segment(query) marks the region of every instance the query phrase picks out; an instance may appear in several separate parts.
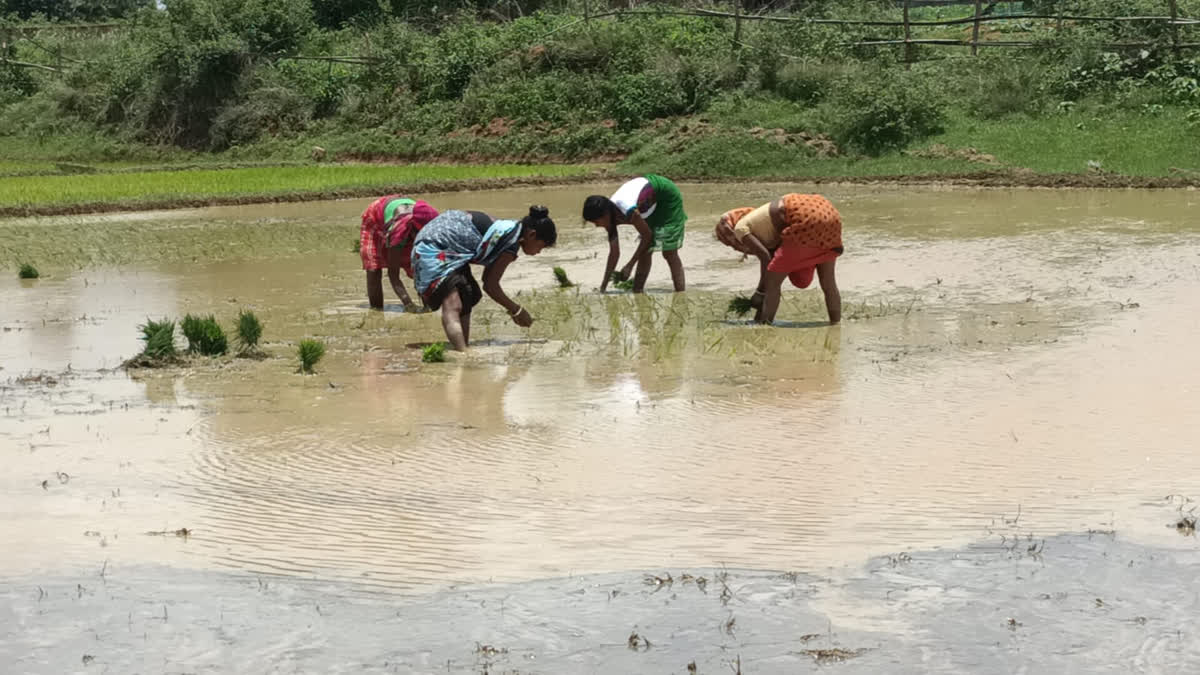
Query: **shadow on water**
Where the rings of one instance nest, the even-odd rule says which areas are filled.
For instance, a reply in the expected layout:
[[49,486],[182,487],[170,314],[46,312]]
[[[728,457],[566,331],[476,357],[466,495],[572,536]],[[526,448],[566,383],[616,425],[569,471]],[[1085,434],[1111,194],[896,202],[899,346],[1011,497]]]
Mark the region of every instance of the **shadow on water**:
[[[827,321],[799,321],[777,320],[769,326],[769,328],[798,329],[828,328],[832,325]],[[730,326],[745,327],[759,327],[768,328],[767,326],[758,323],[751,319],[727,319],[715,321],[713,323]]]

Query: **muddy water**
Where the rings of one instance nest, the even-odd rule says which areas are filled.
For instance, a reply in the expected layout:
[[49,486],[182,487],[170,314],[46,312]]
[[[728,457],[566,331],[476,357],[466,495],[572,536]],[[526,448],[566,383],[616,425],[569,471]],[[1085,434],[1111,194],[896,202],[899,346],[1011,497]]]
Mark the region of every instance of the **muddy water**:
[[[838,269],[848,320],[828,328],[817,290],[787,294],[778,329],[755,328],[723,314],[729,298],[752,287],[756,269],[711,240],[711,225],[721,210],[760,202],[798,186],[685,186],[691,223],[683,253],[690,291],[674,296],[665,264],[655,262],[647,296],[596,295],[605,247],[602,231],[578,224],[581,197],[614,185],[428,196],[434,204],[518,216],[530,202],[547,203],[562,229],[558,248],[514,264],[504,283],[539,319],[529,331],[516,328],[487,300],[475,317],[476,351],[445,364],[422,364],[412,345],[442,339],[438,316],[367,312],[354,241],[361,201],[0,222],[2,249],[69,250],[71,237],[97,237],[96,258],[51,257],[37,283],[0,280],[1,441],[7,470],[0,477],[0,575],[24,579],[142,565],[292,576],[410,593],[457,583],[518,582],[569,575],[704,566],[842,574],[874,556],[970,544],[1006,518],[1039,535],[1100,529],[1191,556],[1196,543],[1166,528],[1178,515],[1166,495],[1200,496],[1200,479],[1189,469],[1200,432],[1194,381],[1200,362],[1193,344],[1200,322],[1200,233],[1193,221],[1197,192],[976,190],[855,186],[821,188],[843,212],[848,252]],[[184,368],[131,374],[112,369],[138,349],[136,325],[150,317],[213,312],[228,326],[240,307],[252,307],[265,322],[267,360],[196,360]],[[294,343],[306,335],[324,339],[331,349],[313,377],[295,375]],[[553,289],[553,265],[562,265],[580,288]]]

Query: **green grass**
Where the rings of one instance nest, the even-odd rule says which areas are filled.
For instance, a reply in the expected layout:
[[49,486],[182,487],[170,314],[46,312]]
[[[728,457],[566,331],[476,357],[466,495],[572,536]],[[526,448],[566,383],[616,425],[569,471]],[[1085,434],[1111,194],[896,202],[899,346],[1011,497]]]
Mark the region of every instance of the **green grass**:
[[19,279],[36,279],[40,277],[39,271],[32,264],[24,263],[20,265],[18,273]]
[[242,310],[239,314],[236,328],[237,338],[241,353],[245,354],[256,350],[263,331],[262,323],[251,310]]
[[[1172,176],[1172,169],[1200,170],[1200,126],[1187,124],[1185,109],[1166,108],[1156,115],[1121,109],[1079,110],[1030,118],[1023,115],[985,121],[958,114],[951,115],[943,132],[912,145],[911,151],[941,143],[953,149],[970,148],[997,158],[995,165],[950,158],[924,158],[896,151],[877,157],[842,157],[820,158],[795,147],[779,145],[769,140],[741,138],[732,143],[727,135],[701,138],[672,153],[655,142],[634,153],[619,166],[628,173],[658,172],[674,177],[771,177],[820,178],[886,176],[927,176],[1019,168],[1041,173],[1088,174],[1090,161],[1099,161],[1104,170],[1130,176]],[[786,129],[789,109],[787,103],[771,102],[763,109],[776,115],[774,122]]]
[[225,355],[228,348],[228,341],[222,329],[214,316],[200,317],[187,313],[181,323],[181,329],[188,342],[188,352],[211,356]]
[[298,346],[298,354],[300,361],[300,367],[299,372],[307,374],[314,374],[314,367],[321,360],[325,354],[326,348],[323,342],[312,339],[305,339],[300,342]]
[[428,363],[439,363],[445,361],[445,354],[447,346],[446,342],[439,342],[425,346],[422,351],[422,361]]
[[1126,110],[1081,111],[1036,118],[1016,117],[986,122],[953,118],[946,132],[930,140],[954,147],[973,147],[981,152],[993,154],[1002,165],[1032,169],[1040,173],[1087,173],[1089,160],[1099,161],[1105,170],[1133,176],[1169,176],[1172,168],[1200,169],[1200,128],[1188,125],[1179,109],[1166,109],[1158,115],[1148,115]]
[[508,165],[345,165],[262,167],[221,170],[194,170],[136,173],[106,173],[66,176],[29,176],[0,178],[0,207],[64,207],[113,203],[131,205],[207,199],[264,199],[374,188],[382,189],[407,183],[538,176],[559,177],[584,174],[590,167],[567,165]]

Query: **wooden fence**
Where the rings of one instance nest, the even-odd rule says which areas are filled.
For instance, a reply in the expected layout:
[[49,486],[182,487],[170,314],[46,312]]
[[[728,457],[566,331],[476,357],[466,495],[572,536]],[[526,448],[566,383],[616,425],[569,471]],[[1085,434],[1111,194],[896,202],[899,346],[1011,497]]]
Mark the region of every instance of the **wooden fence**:
[[[743,0],[732,0],[732,11],[697,8],[692,9],[672,7],[613,9],[592,13],[589,1],[584,3],[584,17],[560,26],[539,37],[539,41],[568,28],[605,18],[627,18],[674,16],[702,17],[733,21],[732,47],[735,51],[747,46],[741,40],[743,22],[764,22],[814,25],[901,28],[904,38],[860,40],[841,44],[852,47],[902,47],[904,63],[912,63],[917,46],[969,48],[972,55],[977,55],[980,48],[1033,48],[1046,44],[1027,40],[981,40],[980,35],[982,25],[1001,21],[1054,20],[1056,29],[1061,30],[1064,23],[1160,23],[1169,27],[1171,49],[1177,58],[1183,50],[1200,48],[1200,42],[1181,40],[1180,28],[1200,25],[1200,19],[1179,16],[1177,0],[1165,0],[1167,14],[1159,16],[1096,16],[1056,13],[993,14],[986,11],[982,0],[895,0],[902,11],[902,20],[813,18],[775,14],[742,12]],[[62,71],[65,61],[80,62],[43,46],[33,37],[38,31],[27,27],[7,30],[0,34],[0,65],[35,69],[57,73]],[[911,9],[935,5],[974,5],[973,16],[950,19],[916,20],[911,18]],[[9,59],[7,46],[15,39],[26,39],[55,58],[55,64],[23,62]],[[971,25],[971,39],[931,38],[913,37],[913,27],[942,27]],[[275,57],[279,59],[317,61],[350,65],[371,65],[382,60],[376,57],[351,55],[335,56],[296,56]],[[1160,46],[1154,42],[1123,42],[1100,45],[1107,49],[1128,49]],[[528,48],[524,46],[498,52],[494,57],[499,57]],[[120,24],[104,24],[101,28],[110,30]]]

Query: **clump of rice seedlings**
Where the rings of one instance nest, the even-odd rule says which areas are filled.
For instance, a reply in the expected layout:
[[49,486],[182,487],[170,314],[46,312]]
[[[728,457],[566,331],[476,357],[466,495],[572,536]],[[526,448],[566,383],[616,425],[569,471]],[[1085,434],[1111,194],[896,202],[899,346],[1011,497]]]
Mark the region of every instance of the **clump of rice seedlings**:
[[228,348],[227,338],[214,316],[202,317],[187,314],[181,323],[181,329],[189,343],[188,352],[211,356],[224,355]]
[[39,271],[31,263],[22,263],[19,269],[18,275],[20,279],[38,279],[40,275]]
[[611,275],[610,280],[614,287],[619,290],[626,291],[631,291],[634,285],[632,279],[629,279],[618,271],[614,270]]
[[242,310],[239,314],[236,328],[237,338],[240,348],[239,352],[244,355],[258,352],[258,343],[261,337],[263,329],[261,321],[251,310]]
[[445,355],[447,344],[444,342],[437,342],[424,347],[422,351],[422,361],[426,363],[440,363],[445,361]]
[[560,287],[565,288],[575,286],[575,283],[571,282],[565,271],[562,267],[556,266],[553,269],[553,273]]
[[324,356],[326,349],[324,343],[318,340],[310,339],[305,339],[300,342],[298,348],[298,353],[300,360],[300,367],[299,372],[309,374],[314,373],[314,367]]
[[165,318],[159,321],[147,320],[145,324],[139,326],[144,344],[142,356],[152,359],[167,359],[177,356],[174,340],[175,322]]
[[737,296],[730,300],[727,309],[727,313],[736,313],[740,318],[754,309],[751,298],[743,296]]
[[361,239],[355,239],[353,245],[352,252],[356,253],[360,253],[361,249]]

